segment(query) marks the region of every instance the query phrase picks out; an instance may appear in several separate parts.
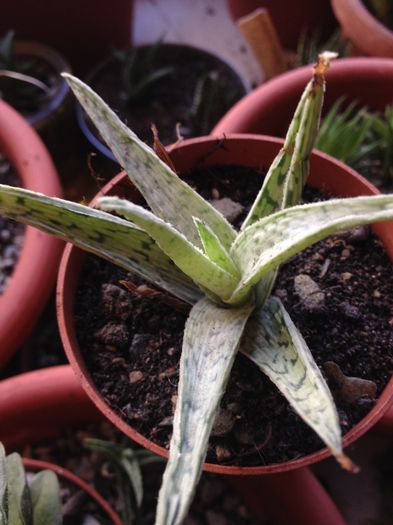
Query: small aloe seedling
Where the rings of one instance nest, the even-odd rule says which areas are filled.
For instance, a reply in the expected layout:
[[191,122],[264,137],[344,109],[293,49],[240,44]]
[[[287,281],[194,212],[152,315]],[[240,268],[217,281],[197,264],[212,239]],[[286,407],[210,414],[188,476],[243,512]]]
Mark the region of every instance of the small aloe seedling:
[[49,470],[44,470],[34,475],[32,482],[27,481],[25,469],[19,454],[15,453],[6,456],[3,446],[0,442],[0,525],[61,525],[63,521],[61,509],[60,487],[56,474]]
[[70,75],[64,75],[75,94],[122,166],[144,197],[150,210],[118,197],[102,197],[96,209],[12,187],[0,186],[0,213],[43,229],[144,277],[192,306],[185,328],[180,366],[178,393],[169,457],[159,497],[156,525],[179,525],[187,514],[206,454],[209,437],[238,349],[273,381],[294,409],[321,438],[344,468],[355,471],[355,466],[343,453],[338,415],[329,389],[306,344],[279,299],[270,296],[279,266],[301,250],[340,230],[393,218],[393,195],[339,199],[303,205],[298,204],[309,170],[309,159],[319,124],[324,88],[324,73],[332,56],[326,52],[321,55],[296,109],[282,149],[274,160],[252,207],[239,232],[216,210],[190,187],[145,144],[138,139],[88,86]]

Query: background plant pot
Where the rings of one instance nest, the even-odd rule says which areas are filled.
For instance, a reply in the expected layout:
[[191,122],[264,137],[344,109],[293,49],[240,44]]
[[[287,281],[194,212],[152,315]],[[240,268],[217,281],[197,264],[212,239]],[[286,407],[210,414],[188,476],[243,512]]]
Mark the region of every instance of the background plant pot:
[[[166,76],[148,88],[143,96],[132,102],[127,102],[127,95],[123,83],[122,63],[114,56],[98,64],[86,77],[86,83],[104,99],[134,131],[140,137],[147,142],[152,142],[151,123],[156,124],[161,141],[167,144],[176,141],[176,126],[179,121],[183,125],[190,125],[189,111],[193,105],[193,95],[199,79],[211,72],[217,74],[222,84],[217,106],[214,110],[211,126],[205,132],[209,132],[212,126],[232,104],[250,90],[250,86],[233,67],[216,55],[200,49],[186,45],[161,43],[157,49],[153,65],[158,69],[173,68],[173,74]],[[116,160],[79,104],[77,105],[77,119],[80,127],[89,142],[101,153],[112,160]],[[148,55],[153,45],[135,47],[139,56]],[[196,130],[191,130],[192,137],[200,133]]]
[[[301,94],[310,77],[311,66],[305,66],[279,76],[271,80],[255,90],[240,101],[225,115],[215,127],[212,134],[218,137],[224,133],[258,133],[279,136],[284,136]],[[373,110],[383,111],[387,105],[393,103],[393,60],[370,58],[350,58],[334,61],[326,75],[326,97],[324,107],[326,112],[338,98],[345,97],[348,102],[355,101]]]
[[370,56],[381,57],[388,57],[393,58],[393,32],[380,21],[369,11],[361,0],[331,0],[332,8],[337,19],[341,25],[343,33],[353,44],[356,52]]
[[[74,294],[77,285],[79,271],[85,255],[69,244],[65,251],[59,274],[57,298],[58,306],[58,317],[61,335],[67,356],[83,387],[99,409],[123,432],[146,448],[165,456],[167,451],[147,439],[125,423],[105,402],[98,392],[87,370],[77,342],[73,318]],[[179,172],[189,171],[193,166],[204,167],[215,165],[246,165],[256,168],[269,165],[282,144],[281,140],[268,137],[249,136],[232,136],[220,141],[213,138],[203,138],[186,141],[170,149],[172,160]],[[343,164],[322,153],[314,153],[312,157],[310,185],[322,187],[327,191],[339,196],[351,196],[378,193],[375,188]],[[329,456],[329,452],[325,449],[283,464],[243,468],[213,464],[205,464],[204,469],[212,472],[235,475],[252,475],[267,474],[287,471],[306,466]],[[380,397],[377,404],[363,420],[345,435],[344,444],[348,444],[357,438],[375,423],[387,409],[393,392],[393,381],[392,379]],[[104,188],[103,193],[123,196],[129,185],[125,175],[120,175]],[[390,224],[386,224],[375,226],[375,230],[381,238],[390,256],[393,256],[393,232]],[[132,191],[127,197],[134,198]]]
[[48,469],[55,473],[58,477],[61,485],[62,480],[73,485],[78,489],[81,490],[90,497],[101,511],[110,521],[114,525],[123,525],[122,521],[116,512],[115,513],[106,500],[90,485],[78,476],[68,470],[61,467],[55,464],[44,461],[27,458],[23,458],[23,463],[27,471],[36,472]]
[[131,29],[133,0],[117,0],[113,3],[102,0],[79,2],[75,0],[64,2],[52,2],[48,0],[37,3],[33,3],[28,0],[16,0],[3,5],[0,27],[0,34],[5,32],[12,28],[16,31],[18,38],[33,39],[54,47],[62,52],[78,75],[83,74],[106,53],[113,47],[123,47],[129,45],[131,38]]
[[286,49],[296,50],[299,38],[303,31],[307,30],[309,34],[317,33],[322,38],[326,38],[331,34],[334,29],[335,23],[329,0],[321,0],[317,2],[310,0],[303,0],[295,2],[290,2],[283,0],[228,0],[228,5],[232,15],[235,20],[250,13],[260,7],[266,8],[269,12],[282,44]]
[[[16,266],[4,293],[0,297],[0,366],[4,365],[15,351],[28,336],[45,305],[54,284],[63,243],[56,239],[33,228],[26,227],[23,248]],[[23,187],[50,195],[61,197],[62,191],[54,165],[43,143],[36,133],[22,116],[4,102],[0,101],[0,151],[9,161],[16,171],[21,180]]]

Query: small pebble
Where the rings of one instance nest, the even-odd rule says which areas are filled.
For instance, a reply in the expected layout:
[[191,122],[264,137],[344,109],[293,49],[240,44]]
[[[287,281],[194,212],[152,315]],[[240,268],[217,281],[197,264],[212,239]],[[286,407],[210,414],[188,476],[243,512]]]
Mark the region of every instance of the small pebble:
[[131,384],[134,384],[142,380],[144,376],[144,375],[141,371],[137,370],[136,370],[129,373],[129,380]]
[[294,279],[294,288],[295,292],[299,297],[304,307],[308,310],[312,311],[316,310],[320,310],[324,305],[325,300],[325,296],[324,292],[320,289],[319,285],[309,276],[305,274],[298,274]]

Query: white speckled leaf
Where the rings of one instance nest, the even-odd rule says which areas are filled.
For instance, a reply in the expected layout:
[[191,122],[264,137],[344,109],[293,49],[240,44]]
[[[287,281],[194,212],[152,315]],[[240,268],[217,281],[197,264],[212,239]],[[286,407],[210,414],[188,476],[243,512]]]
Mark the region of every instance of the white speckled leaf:
[[28,490],[24,469],[21,458],[18,453],[12,453],[6,457],[7,485],[8,520],[9,525],[32,525],[31,503]]
[[98,129],[120,164],[143,195],[153,212],[167,222],[176,226],[177,230],[182,233],[196,246],[201,246],[199,237],[193,222],[192,216],[198,217],[208,224],[221,240],[227,250],[237,234],[221,214],[217,211],[174,173],[167,165],[158,158],[154,151],[137,137],[119,118],[96,93],[80,80],[68,74],[63,74],[81,104]]
[[104,197],[98,200],[98,207],[107,211],[113,211],[127,218],[142,228],[151,236],[166,255],[171,258],[178,267],[195,282],[220,297],[228,298],[238,282],[236,277],[224,270],[211,260],[197,247],[171,225],[156,216],[152,212],[130,202],[116,197]]
[[35,475],[30,485],[30,491],[33,510],[33,525],[61,525],[63,521],[62,517],[60,491],[60,487],[58,479],[55,473],[49,470],[44,470]]
[[275,268],[303,249],[339,231],[352,228],[358,225],[388,220],[393,218],[393,195],[378,195],[378,196],[337,199],[298,206],[283,210],[261,220],[240,233],[231,250],[231,255],[241,272],[242,276],[239,285],[228,302],[236,304],[248,293],[250,288],[257,283],[271,270]]
[[204,223],[198,218],[194,217],[194,221],[202,242],[203,248],[208,258],[227,272],[233,274],[237,279],[241,276],[237,267],[236,267],[229,254],[218,238],[208,225]]
[[6,494],[7,484],[6,469],[6,460],[5,451],[4,447],[0,441],[0,525],[7,525],[7,517]]
[[174,419],[174,426],[170,449],[170,454],[159,496],[156,525],[177,525],[182,523],[188,511],[201,471],[206,454],[209,436],[226,386],[244,327],[252,310],[250,306],[233,309],[226,309],[218,306],[206,299],[201,299],[192,309],[185,329],[180,367],[178,397]]
[[184,275],[162,251],[148,234],[127,221],[104,212],[75,203],[43,195],[23,189],[0,185],[0,213],[24,223],[37,227],[46,232],[53,234],[128,270],[136,273],[177,296],[181,299],[192,304],[200,298],[201,294],[193,282]]
[[295,410],[302,418],[321,438],[327,445],[335,456],[342,457],[341,434],[336,408],[328,387],[305,341],[295,326],[278,298],[270,297],[264,307],[255,312],[248,322],[241,344],[240,350],[260,368],[278,388]]

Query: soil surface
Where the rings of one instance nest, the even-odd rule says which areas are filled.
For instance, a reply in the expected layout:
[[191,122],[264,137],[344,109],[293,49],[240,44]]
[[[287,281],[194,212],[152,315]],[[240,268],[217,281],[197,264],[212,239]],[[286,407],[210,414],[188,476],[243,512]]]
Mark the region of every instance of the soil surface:
[[[379,240],[366,228],[360,228],[325,240],[300,253],[281,268],[274,291],[281,299],[306,340],[331,389],[338,408],[341,426],[344,434],[370,410],[389,379],[393,369],[393,279],[392,266]],[[139,432],[166,448],[170,440],[178,377],[178,364],[186,314],[172,309],[167,304],[128,292],[118,282],[123,279],[140,284],[134,277],[94,257],[89,257],[82,273],[76,299],[76,323],[81,349],[94,381],[107,403]],[[265,377],[243,356],[238,354],[212,435],[207,458],[209,462],[239,465],[262,465],[288,461],[322,448],[322,442],[294,412],[272,383]],[[248,174],[236,167],[237,174],[229,185],[227,177],[215,172],[210,187],[195,174],[197,188],[207,196],[218,198],[228,197],[248,207],[260,186],[260,174]],[[323,196],[314,190],[306,190],[305,200],[320,200]],[[313,292],[306,292],[311,284]]]
[[[19,256],[23,243],[25,226],[21,224],[0,215],[0,295],[4,292],[8,281],[13,272],[14,268]],[[17,176],[8,163],[0,155],[0,183],[15,186],[19,186],[20,182]]]
[[[134,100],[129,100],[122,77],[124,73],[124,66],[120,60],[113,59],[104,64],[88,77],[87,82],[120,116],[126,123],[142,140],[151,143],[153,138],[150,130],[152,122],[157,126],[161,142],[165,144],[174,143],[177,139],[176,125],[180,123],[179,133],[186,138],[194,136],[207,134],[219,119],[239,98],[245,94],[245,90],[239,78],[229,66],[212,55],[203,51],[184,46],[164,44],[159,46],[153,61],[155,69],[169,69],[170,73],[157,80],[144,90],[143,94]],[[195,114],[198,88],[206,101],[206,109]],[[206,87],[197,84],[208,75],[218,79],[211,91]],[[140,62],[152,50],[151,46],[139,48],[137,58]]]

